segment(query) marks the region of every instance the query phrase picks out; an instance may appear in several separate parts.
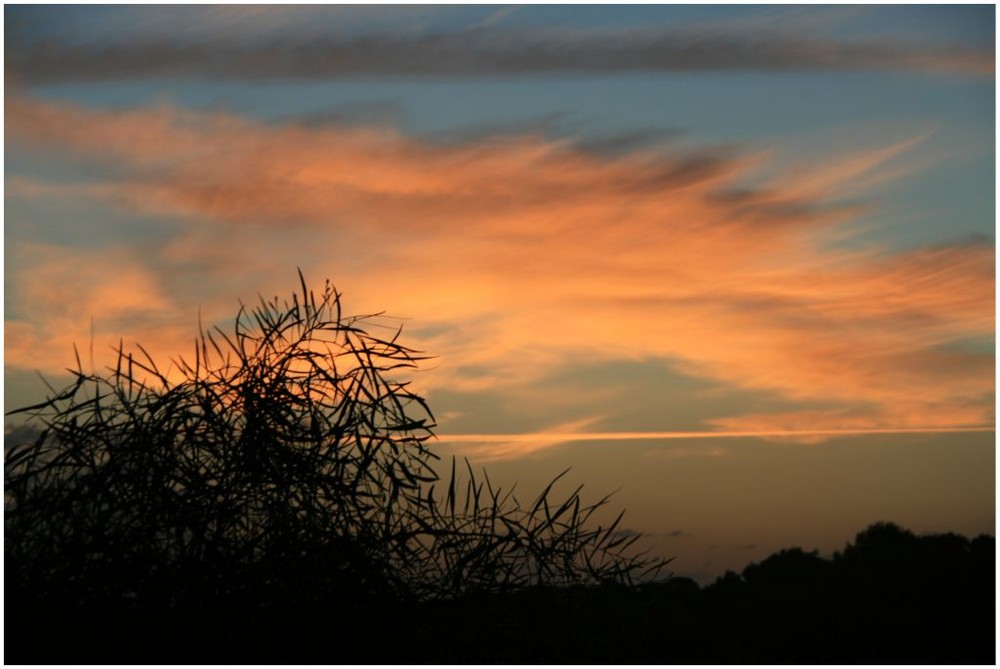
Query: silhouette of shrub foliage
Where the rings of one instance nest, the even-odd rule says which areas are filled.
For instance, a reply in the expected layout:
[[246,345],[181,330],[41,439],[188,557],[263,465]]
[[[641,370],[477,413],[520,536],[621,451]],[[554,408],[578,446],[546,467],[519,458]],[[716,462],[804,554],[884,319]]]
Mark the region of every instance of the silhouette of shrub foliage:
[[423,600],[479,592],[502,592],[537,585],[633,581],[663,564],[631,550],[635,537],[622,538],[615,523],[591,528],[588,519],[609,500],[583,504],[579,487],[565,499],[552,500],[551,484],[528,506],[468,467],[441,480],[434,469],[432,411],[399,375],[410,373],[423,357],[399,342],[399,329],[377,337],[375,316],[344,317],[339,294],[328,281],[317,295],[300,276],[301,289],[288,300],[262,299],[252,308],[241,305],[231,331],[199,328],[192,356],[161,366],[140,346],[135,354],[118,345],[116,366],[104,373],[84,372],[78,358],[73,383],[41,404],[16,410],[38,427],[37,437],[7,445],[5,464],[5,546],[7,601],[27,606],[110,606],[119,610],[227,605],[247,608],[354,600]]

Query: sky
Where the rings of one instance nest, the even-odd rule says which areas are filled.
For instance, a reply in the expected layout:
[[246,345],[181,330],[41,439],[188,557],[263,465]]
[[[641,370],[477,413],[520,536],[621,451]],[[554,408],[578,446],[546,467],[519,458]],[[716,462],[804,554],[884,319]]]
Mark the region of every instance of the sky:
[[704,582],[789,545],[830,553],[874,521],[895,521],[915,531],[995,532],[995,12],[993,5],[645,5],[635,6],[343,5],[5,5],[4,410],[41,399],[40,372],[55,385],[67,382],[75,345],[92,348],[95,367],[111,363],[113,345],[141,343],[157,360],[188,354],[199,323],[228,323],[243,300],[295,292],[299,267],[311,283],[333,280],[349,313],[387,312],[380,323],[403,326],[402,341],[433,356],[412,379],[438,417],[438,453],[463,457],[529,496],[568,466],[567,490],[582,482],[595,500],[614,490],[612,505],[676,571]]

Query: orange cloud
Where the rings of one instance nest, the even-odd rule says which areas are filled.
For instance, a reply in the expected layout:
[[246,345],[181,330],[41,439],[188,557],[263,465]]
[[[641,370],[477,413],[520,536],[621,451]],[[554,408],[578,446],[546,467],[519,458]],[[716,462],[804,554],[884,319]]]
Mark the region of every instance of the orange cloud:
[[73,347],[77,347],[85,371],[100,370],[114,364],[112,349],[122,343],[131,350],[137,341],[147,349],[164,371],[168,371],[170,358],[193,353],[196,323],[186,309],[166,293],[163,278],[126,248],[111,248],[82,256],[78,250],[51,245],[20,243],[15,245],[18,264],[23,267],[15,276],[13,317],[8,316],[5,325],[5,363],[9,366],[40,370],[45,373],[58,373],[75,366]]
[[[791,400],[828,403],[833,410],[728,417],[714,422],[721,430],[938,427],[993,424],[993,356],[961,347],[969,338],[992,337],[994,328],[993,246],[964,244],[899,253],[837,250],[823,245],[824,233],[847,226],[856,210],[837,203],[843,194],[906,173],[894,162],[921,141],[919,136],[843,156],[826,156],[812,169],[799,169],[755,192],[744,185],[768,156],[727,151],[632,153],[611,158],[539,136],[486,137],[447,146],[405,136],[391,129],[266,124],[219,112],[196,112],[168,106],[122,111],[94,110],[9,95],[6,104],[7,140],[23,151],[44,148],[94,168],[95,180],[65,186],[14,177],[8,198],[54,197],[104,202],[136,215],[170,216],[184,224],[148,258],[128,258],[128,248],[113,244],[98,253],[61,248],[20,255],[12,271],[17,318],[8,320],[7,365],[61,369],[71,336],[79,342],[91,315],[124,335],[152,337],[163,350],[187,351],[194,319],[199,303],[208,321],[231,315],[236,296],[283,291],[296,265],[313,277],[332,276],[346,293],[349,309],[411,316],[417,345],[439,356],[433,372],[418,377],[423,387],[474,390],[524,387],[565,366],[584,361],[628,359],[667,365],[732,386],[775,392]],[[61,290],[46,295],[46,287],[61,282]]]

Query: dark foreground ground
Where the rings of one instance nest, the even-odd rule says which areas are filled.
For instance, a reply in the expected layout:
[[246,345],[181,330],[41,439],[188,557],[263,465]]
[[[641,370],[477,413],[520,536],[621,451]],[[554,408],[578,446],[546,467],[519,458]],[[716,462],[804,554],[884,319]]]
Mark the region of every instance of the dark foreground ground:
[[458,600],[418,603],[350,596],[308,605],[215,605],[157,611],[140,606],[40,605],[25,595],[5,599],[5,663],[84,663],[395,664],[564,663],[587,664],[737,664],[748,663],[995,664],[995,540],[984,535],[970,541],[952,534],[918,538],[890,526],[873,526],[831,560],[797,549],[786,550],[702,589],[686,578],[632,588],[617,586],[571,589],[536,588],[514,594],[469,596]]

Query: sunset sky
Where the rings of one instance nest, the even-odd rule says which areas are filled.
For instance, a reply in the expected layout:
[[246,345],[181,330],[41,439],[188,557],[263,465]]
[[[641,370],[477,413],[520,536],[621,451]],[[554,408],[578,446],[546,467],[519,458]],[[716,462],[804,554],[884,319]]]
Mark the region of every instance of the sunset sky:
[[917,531],[995,531],[995,97],[994,6],[270,6],[6,6],[5,22],[5,409],[41,399],[36,369],[57,385],[93,335],[95,366],[110,363],[119,336],[163,359],[188,353],[199,322],[226,324],[243,300],[294,292],[297,266],[313,284],[332,278],[349,313],[388,312],[382,323],[403,326],[402,341],[433,355],[413,380],[438,417],[439,454],[465,456],[529,497],[563,469],[595,499],[618,488],[613,505],[658,553],[677,556],[674,570],[704,580],[790,545],[831,552],[872,521],[891,520]]

